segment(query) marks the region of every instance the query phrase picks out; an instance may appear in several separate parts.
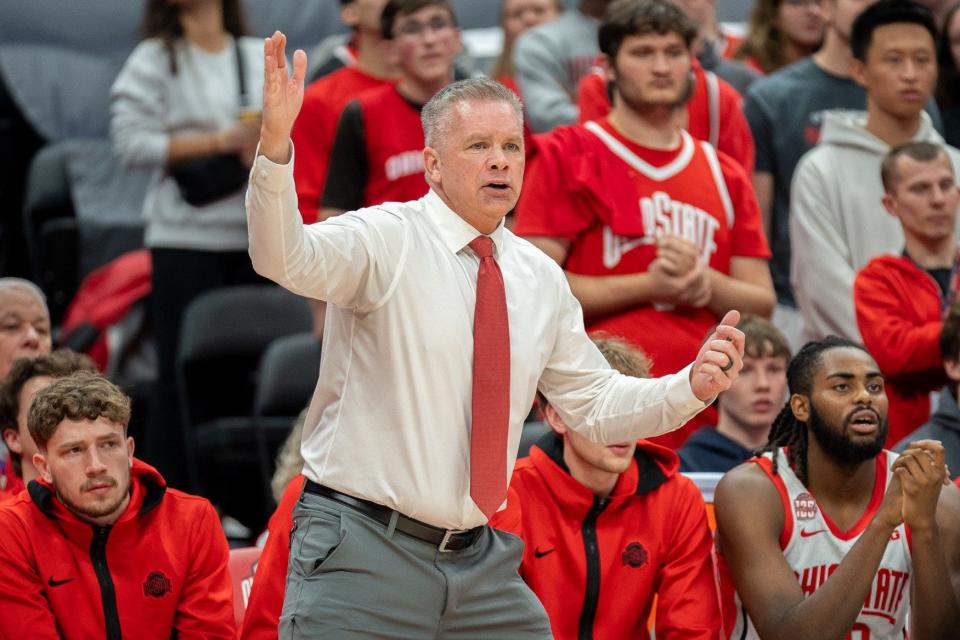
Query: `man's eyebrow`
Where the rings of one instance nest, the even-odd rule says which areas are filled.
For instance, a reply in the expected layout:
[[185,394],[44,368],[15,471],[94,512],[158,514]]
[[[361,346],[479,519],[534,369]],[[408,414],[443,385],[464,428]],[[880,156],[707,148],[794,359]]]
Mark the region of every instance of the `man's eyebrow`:
[[[835,378],[839,378],[848,380],[856,378],[856,374],[848,372],[842,371],[833,373],[827,375],[825,379]],[[884,377],[880,371],[873,370],[865,373],[864,376],[867,378]]]

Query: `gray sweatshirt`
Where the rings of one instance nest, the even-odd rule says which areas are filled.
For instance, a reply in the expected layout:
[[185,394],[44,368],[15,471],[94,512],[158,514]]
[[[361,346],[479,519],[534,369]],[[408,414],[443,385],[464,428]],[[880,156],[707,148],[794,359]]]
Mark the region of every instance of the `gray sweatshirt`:
[[528,30],[517,39],[513,53],[517,81],[525,104],[527,120],[533,131],[538,133],[548,131],[558,126],[576,123],[578,115],[576,101],[577,87],[580,80],[595,63],[599,52],[598,35],[598,21],[574,9],[570,9],[554,20]]
[[[852,296],[855,274],[877,255],[901,253],[905,242],[900,222],[886,211],[882,204],[883,189],[880,177],[881,160],[890,149],[887,144],[866,131],[866,111],[829,111],[825,115],[819,144],[801,158],[792,180],[790,204],[791,280],[798,306],[804,320],[804,339],[815,340],[832,333],[860,341]],[[920,126],[913,140],[946,145],[933,127],[928,114],[923,112]],[[947,146],[955,171],[960,165],[960,151]]]
[[[126,166],[153,169],[144,204],[146,227],[145,242],[148,247],[219,251],[241,251],[247,249],[247,238],[243,189],[203,207],[194,207],[183,201],[176,183],[166,172],[167,149],[171,136],[212,131],[233,125],[241,109],[234,47],[231,41],[221,52],[209,53],[182,41],[176,50],[178,73],[171,75],[168,56],[159,39],[149,39],[140,43],[127,60],[111,89],[111,135],[116,153]],[[263,59],[262,40],[247,37],[240,40],[244,58],[248,107],[258,111],[262,102]]]

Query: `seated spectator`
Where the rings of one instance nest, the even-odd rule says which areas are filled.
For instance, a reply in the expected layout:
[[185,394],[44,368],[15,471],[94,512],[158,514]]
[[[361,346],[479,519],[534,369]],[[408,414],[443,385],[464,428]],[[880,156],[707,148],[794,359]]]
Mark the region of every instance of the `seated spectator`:
[[398,72],[387,55],[385,42],[381,35],[380,19],[385,0],[342,0],[341,16],[344,24],[352,28],[352,52],[348,63],[324,74],[306,88],[301,109],[291,135],[297,154],[294,176],[300,211],[305,223],[317,222],[328,168],[328,163],[340,114],[345,105],[365,90],[395,83]]
[[0,431],[3,441],[10,453],[10,465],[14,474],[13,478],[4,478],[4,486],[0,486],[0,500],[4,494],[14,496],[39,475],[33,464],[33,456],[37,451],[37,447],[30,435],[27,422],[28,412],[36,394],[55,380],[79,371],[96,372],[96,366],[88,356],[65,350],[60,350],[32,358],[23,358],[16,361],[7,376],[0,381]]
[[960,615],[955,585],[960,584],[960,491],[947,484],[943,445],[929,440],[916,443],[899,456],[882,448],[886,434],[887,406],[883,378],[875,361],[860,345],[834,336],[805,345],[791,362],[787,375],[791,395],[772,428],[765,453],[733,470],[720,481],[715,494],[716,541],[723,586],[725,638],[945,638],[954,636]]
[[899,441],[893,449],[898,452],[904,451],[910,443],[920,440],[936,440],[943,443],[947,468],[952,478],[960,480],[960,405],[958,401],[960,389],[960,303],[954,303],[943,322],[939,338],[939,351],[942,355],[942,362],[948,381],[940,392],[936,410],[927,422]]
[[500,23],[503,36],[503,46],[490,71],[489,76],[507,86],[519,95],[520,91],[515,78],[516,72],[513,60],[513,51],[516,40],[524,31],[543,23],[555,19],[564,9],[563,0],[502,0],[500,7]]
[[945,17],[941,38],[939,42],[937,59],[939,71],[936,93],[936,101],[943,117],[944,129],[944,137],[947,143],[955,147],[960,143],[960,2],[955,2]]
[[[589,331],[602,331],[626,339],[652,356],[654,376],[677,371],[698,352],[704,336],[727,310],[735,307],[746,313],[768,315],[775,302],[767,262],[769,256],[749,180],[739,164],[707,143],[697,142],[676,124],[675,111],[689,97],[690,45],[697,31],[682,11],[667,0],[616,0],[600,26],[600,41],[614,85],[614,106],[607,119],[561,128],[539,139],[537,157],[531,162],[516,210],[516,233],[526,237],[564,268],[572,290],[581,303]],[[695,426],[716,423],[715,413],[710,410],[682,428],[667,435],[664,445],[679,446]],[[635,62],[631,53],[640,47],[653,53]]]
[[572,124],[577,121],[576,93],[579,82],[592,68],[598,53],[597,34],[598,23],[611,0],[581,0],[576,8],[568,9],[556,19],[529,30],[521,35],[515,43],[513,59],[517,84],[524,99],[526,119],[532,131],[536,133],[546,132],[558,126]]
[[824,24],[820,0],[757,0],[751,13],[744,39],[734,56],[764,74],[768,74],[814,53],[822,41],[824,30]]
[[461,48],[460,34],[453,8],[447,0],[388,0],[381,15],[381,37],[388,42],[388,54],[400,73],[398,84],[370,89],[343,108],[336,131],[321,203],[320,219],[389,201],[406,201],[420,198],[429,191],[424,176],[422,152],[424,141],[420,113],[422,106],[440,89],[453,80],[453,60]]
[[[751,132],[742,110],[742,99],[739,93],[723,80],[701,66],[695,57],[691,65],[692,71],[691,94],[684,109],[676,109],[677,125],[691,134],[694,138],[706,141],[738,162],[749,175],[753,172],[754,160],[754,145]],[[579,113],[578,123],[605,118],[611,110],[612,83],[607,79],[609,71],[600,66],[581,80],[578,89],[577,100]]]
[[890,426],[887,443],[892,445],[911,433],[931,416],[930,393],[939,389],[946,381],[939,344],[944,313],[956,297],[958,263],[956,220],[960,195],[950,158],[942,146],[924,142],[911,142],[894,148],[884,158],[881,169],[884,192],[882,204],[902,227],[904,244],[899,255],[885,255],[872,259],[855,277],[853,293],[857,324],[865,345],[874,356],[885,378],[889,404]]
[[[797,167],[790,193],[791,276],[796,301],[803,318],[805,336],[811,340],[833,333],[853,339],[859,337],[852,296],[854,276],[872,257],[902,251],[904,238],[900,223],[881,209],[883,190],[880,178],[880,162],[891,148],[913,140],[944,144],[924,110],[936,81],[935,51],[936,29],[930,10],[911,0],[884,0],[871,5],[858,16],[852,27],[851,45],[854,58],[851,69],[853,78],[865,87],[867,95],[867,114],[856,112],[827,112],[819,144],[802,158]],[[954,167],[960,166],[960,152],[952,148],[948,149]]]
[[[509,488],[506,507],[491,518],[491,525],[520,536],[525,544],[519,572],[543,604],[549,616],[554,637],[560,640],[582,638],[647,638],[647,622],[656,600],[655,631],[658,638],[716,638],[721,625],[711,558],[712,541],[702,497],[693,483],[678,473],[678,459],[673,452],[644,440],[606,445],[592,442],[567,427],[553,406],[545,404],[545,417],[552,429],[533,446],[529,457],[517,461]],[[644,355],[620,340],[593,339],[612,367],[629,376],[649,378],[649,365]]]
[[134,443],[125,433],[130,416],[129,398],[103,377],[87,372],[78,372],[56,381],[37,394],[28,416],[29,431],[39,450],[32,459],[41,477],[0,511],[0,564],[4,567],[0,590],[4,611],[0,619],[0,637],[84,638],[235,638],[231,582],[227,571],[228,547],[213,507],[206,500],[168,488],[156,470],[133,457]]
[[754,316],[744,316],[736,327],[745,334],[745,352],[740,376],[717,398],[718,418],[716,427],[708,426],[695,431],[678,452],[682,472],[726,472],[750,458],[767,442],[770,426],[783,405],[786,389],[786,370],[792,353],[785,337],[770,321]]
[[0,278],[0,380],[6,376],[16,359],[33,357],[50,352],[52,344],[50,318],[45,296],[38,286],[27,280],[11,277]]

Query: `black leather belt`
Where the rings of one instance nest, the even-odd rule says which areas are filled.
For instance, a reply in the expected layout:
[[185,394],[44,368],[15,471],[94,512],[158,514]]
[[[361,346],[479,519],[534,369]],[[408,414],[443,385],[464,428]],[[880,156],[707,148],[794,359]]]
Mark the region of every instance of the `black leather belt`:
[[[482,530],[482,526],[466,530],[447,530],[430,525],[398,513],[395,529],[403,533],[436,546],[440,552],[457,551],[467,548],[475,542]],[[388,526],[395,511],[389,507],[342,493],[307,479],[305,486],[305,492],[334,500],[383,524]]]

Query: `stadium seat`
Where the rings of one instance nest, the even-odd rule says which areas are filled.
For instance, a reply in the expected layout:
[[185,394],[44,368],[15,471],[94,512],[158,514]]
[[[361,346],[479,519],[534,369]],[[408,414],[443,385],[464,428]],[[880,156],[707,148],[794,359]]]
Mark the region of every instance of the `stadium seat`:
[[259,547],[252,546],[232,549],[229,554],[228,569],[233,586],[235,618],[238,629],[241,626],[249,598],[254,576],[261,551]]
[[252,285],[219,289],[202,295],[191,303],[183,317],[177,360],[178,383],[189,474],[193,487],[200,490],[225,511],[253,530],[259,530],[269,515],[272,506],[264,500],[254,412],[257,367],[268,345],[276,338],[312,330],[312,316],[306,300],[273,285]]

